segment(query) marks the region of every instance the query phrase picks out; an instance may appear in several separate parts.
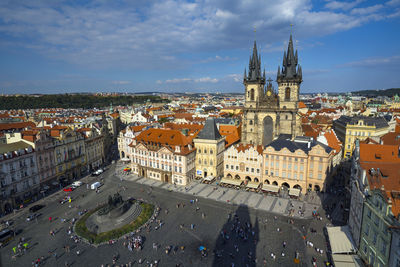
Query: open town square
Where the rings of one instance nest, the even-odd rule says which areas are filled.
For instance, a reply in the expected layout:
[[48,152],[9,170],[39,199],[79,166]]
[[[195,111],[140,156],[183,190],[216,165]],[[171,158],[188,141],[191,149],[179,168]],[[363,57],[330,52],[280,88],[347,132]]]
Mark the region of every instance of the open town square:
[[[314,260],[323,267],[327,260],[326,238],[323,229],[328,222],[322,212],[319,195],[313,194],[309,201],[302,202],[283,197],[272,196],[221,187],[215,184],[194,183],[189,187],[184,188],[121,172],[123,165],[116,163],[99,176],[82,178],[83,185],[72,192],[60,191],[38,202],[45,205],[40,216],[31,221],[26,220],[27,213],[23,211],[8,217],[12,227],[18,235],[12,242],[0,250],[2,266],[195,266],[310,266]],[[139,231],[95,247],[74,234],[72,225],[85,211],[90,210],[116,192],[125,198],[132,197],[154,203],[160,210],[157,218]],[[95,181],[101,181],[102,185],[96,192],[87,186]],[[58,202],[66,196],[70,196],[73,201],[62,204]],[[292,209],[298,210],[293,214]]]

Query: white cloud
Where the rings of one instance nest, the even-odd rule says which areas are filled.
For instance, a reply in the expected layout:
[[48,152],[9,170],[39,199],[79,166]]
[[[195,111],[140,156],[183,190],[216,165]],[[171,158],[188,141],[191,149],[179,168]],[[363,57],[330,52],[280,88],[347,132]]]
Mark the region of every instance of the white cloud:
[[385,3],[387,4],[385,5],[394,6],[400,5],[400,0],[392,0]]
[[112,81],[112,84],[120,85],[124,85],[129,84],[132,82],[130,81],[125,81],[121,80],[123,81]]
[[376,5],[363,8],[355,8],[351,10],[351,14],[364,15],[374,13],[384,8],[384,5],[378,4]]
[[366,0],[357,0],[348,2],[342,1],[331,1],[326,4],[325,7],[329,9],[335,10],[340,9],[345,10],[349,10],[356,6],[365,1]]
[[[0,46],[21,47],[30,49],[52,58],[92,68],[102,68],[117,67],[131,70],[184,69],[194,62],[182,56],[191,53],[207,53],[230,49],[242,49],[249,46],[249,40],[253,38],[253,26],[257,28],[257,39],[259,44],[275,44],[287,39],[287,35],[291,22],[295,25],[296,35],[304,38],[325,35],[354,28],[370,21],[398,16],[397,12],[381,14],[383,8],[373,7],[350,10],[359,4],[362,0],[347,2],[331,1],[326,4],[327,9],[323,11],[315,10],[311,0],[254,0],[250,1],[234,0],[198,0],[193,3],[186,3],[181,0],[153,1],[137,0],[117,4],[112,1],[89,2],[79,5],[61,1],[0,1],[0,32],[3,40]],[[226,56],[217,55],[202,61],[207,62],[236,60]],[[266,45],[264,49],[268,51],[282,50],[281,46]],[[397,1],[390,1],[391,5]]]
[[362,60],[350,62],[344,64],[338,67],[378,67],[384,65],[390,65],[394,64],[399,65],[400,63],[400,55],[396,55],[389,57],[385,57],[367,58]]
[[194,80],[194,82],[201,83],[205,82],[214,83],[218,82],[218,79],[214,78],[206,77],[202,77],[204,78],[199,78]]
[[193,80],[190,78],[176,78],[174,79],[169,79],[164,82],[167,83],[176,83],[189,82]]

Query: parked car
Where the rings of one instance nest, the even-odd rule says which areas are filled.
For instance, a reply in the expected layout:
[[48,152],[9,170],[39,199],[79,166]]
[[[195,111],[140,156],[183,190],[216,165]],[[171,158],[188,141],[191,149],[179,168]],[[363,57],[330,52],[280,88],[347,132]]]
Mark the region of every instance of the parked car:
[[71,192],[75,189],[72,187],[66,187],[68,188],[64,188],[63,191],[66,192]]
[[72,201],[72,198],[68,196],[69,197],[65,197],[58,202],[61,204],[65,204],[63,203],[69,202],[70,198]]
[[75,188],[76,188],[82,185],[83,183],[80,181],[76,181],[72,183],[72,187]]
[[26,221],[32,221],[36,218],[40,216],[40,213],[33,213],[35,214],[31,214],[27,216]]
[[103,173],[104,172],[103,169],[99,169],[97,170],[91,174],[93,175],[91,176],[97,176]]
[[37,204],[39,205],[35,205],[30,208],[29,211],[32,212],[32,213],[37,211],[43,208],[44,206],[45,208],[45,205]]

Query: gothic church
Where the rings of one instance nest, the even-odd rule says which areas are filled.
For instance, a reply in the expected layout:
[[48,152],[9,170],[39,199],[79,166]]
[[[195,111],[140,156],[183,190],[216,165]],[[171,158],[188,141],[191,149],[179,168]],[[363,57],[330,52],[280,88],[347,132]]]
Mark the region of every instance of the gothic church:
[[245,70],[243,83],[245,87],[245,101],[242,130],[242,143],[261,145],[265,146],[278,137],[293,138],[302,134],[300,122],[300,118],[297,114],[298,110],[299,95],[300,85],[302,81],[302,70],[300,65],[298,65],[298,58],[297,49],[294,54],[292,35],[291,34],[287,51],[284,51],[282,69],[278,67],[277,77],[278,89],[278,93],[275,92],[270,79],[266,80],[265,71],[261,74],[261,58],[257,51],[256,41],[254,42],[253,53],[250,58],[248,74]]

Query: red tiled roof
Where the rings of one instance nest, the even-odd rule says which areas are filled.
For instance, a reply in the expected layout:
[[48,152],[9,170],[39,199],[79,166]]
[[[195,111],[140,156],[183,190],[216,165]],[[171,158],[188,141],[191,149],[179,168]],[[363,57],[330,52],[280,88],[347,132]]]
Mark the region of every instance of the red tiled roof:
[[1,123],[0,126],[0,131],[3,130],[21,129],[27,128],[32,127],[30,128],[36,127],[36,124],[32,122],[28,121],[30,122],[26,122],[10,123]]
[[[388,202],[391,201],[392,203],[392,212],[395,217],[399,219],[400,209],[400,172],[399,163],[380,162],[378,163],[375,162],[371,163],[361,163],[361,167],[366,171],[368,182],[370,190],[380,190]],[[372,168],[374,170],[372,173]]]
[[[175,150],[175,146],[181,146],[181,154],[185,154],[189,153],[194,150],[192,143],[192,138],[184,136],[181,132],[177,130],[159,129],[151,128],[140,133],[136,138],[137,142],[140,142],[148,146],[148,145],[152,146],[156,146],[160,147],[161,146],[170,147]],[[192,145],[192,149],[188,149],[188,144]]]
[[399,151],[399,147],[396,145],[392,145],[370,144],[364,144],[360,143],[360,162],[395,162],[400,163]]
[[381,137],[381,141],[386,145],[400,145],[400,132],[389,132]]

